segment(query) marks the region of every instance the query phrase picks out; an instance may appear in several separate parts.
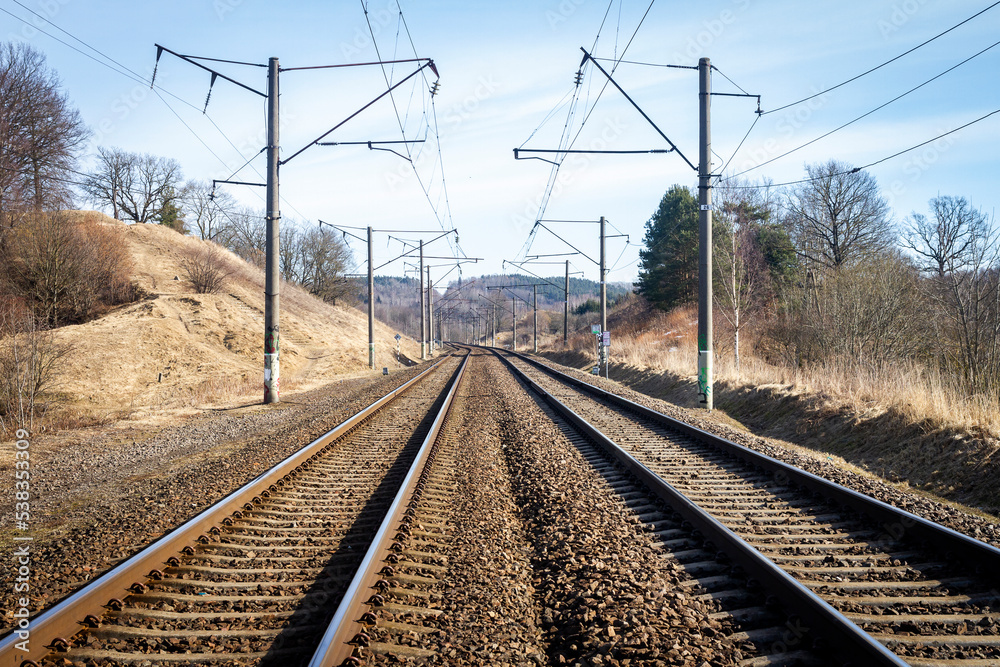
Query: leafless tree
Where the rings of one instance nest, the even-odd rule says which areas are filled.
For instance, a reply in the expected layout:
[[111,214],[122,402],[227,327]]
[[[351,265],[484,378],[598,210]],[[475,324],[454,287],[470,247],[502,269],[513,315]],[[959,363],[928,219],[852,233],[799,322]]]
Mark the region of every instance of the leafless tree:
[[753,316],[766,306],[765,294],[769,291],[770,279],[767,263],[757,240],[761,223],[774,213],[766,189],[751,188],[746,182],[725,182],[716,189],[717,213],[713,218],[713,225],[716,229],[715,268],[719,310],[732,331],[735,366],[738,373],[740,365],[740,336]]
[[246,261],[259,267],[263,267],[265,262],[266,229],[263,212],[249,207],[243,207],[232,210],[225,218],[224,228],[217,237],[221,244]]
[[61,88],[57,74],[47,66],[45,56],[27,44],[0,43],[0,215],[26,208],[37,210],[64,208],[71,202],[70,173],[89,136],[89,131]]
[[106,307],[134,300],[137,294],[131,282],[131,258],[121,232],[92,220],[76,218],[66,213],[40,213],[29,216],[9,234],[8,242],[1,253],[6,270],[0,276],[0,292],[21,299],[40,321],[49,326],[85,321],[93,317]]
[[981,242],[988,232],[988,218],[980,211],[973,209],[964,197],[940,196],[930,200],[933,218],[914,212],[908,220],[903,235],[903,246],[916,254],[922,263],[921,268],[941,279],[950,271],[954,271],[967,262],[975,251],[975,245]]
[[875,255],[892,247],[895,241],[893,224],[890,219],[888,205],[881,195],[876,180],[869,174],[842,162],[830,161],[824,164],[806,166],[808,181],[793,189],[786,198],[787,217],[798,251],[804,258],[817,266],[835,270],[851,262]]
[[229,192],[219,189],[213,190],[209,182],[189,181],[181,190],[180,198],[185,218],[192,229],[202,240],[212,240],[225,244],[225,237],[229,221],[226,215],[231,215],[237,208],[236,200]]
[[97,167],[85,178],[83,187],[88,196],[98,207],[111,208],[114,218],[140,223],[155,221],[163,217],[176,206],[182,177],[179,163],[172,159],[124,151],[120,149],[100,147]]
[[349,248],[335,232],[321,228],[316,228],[303,233],[301,240],[300,258],[301,266],[301,284],[312,293],[327,301],[334,303],[349,294],[353,288],[345,276],[352,262],[352,256]]
[[922,260],[922,268],[932,275],[929,293],[943,315],[943,354],[949,366],[961,375],[969,392],[987,392],[1000,396],[1000,243],[1000,234],[985,214],[972,208],[966,199],[961,197],[937,197],[930,202],[933,213],[932,220],[916,213],[912,216],[904,244]]
[[229,276],[233,273],[233,269],[222,251],[213,244],[209,243],[202,246],[185,251],[180,264],[183,272],[196,293],[203,294],[212,294],[221,291]]
[[9,435],[21,428],[33,430],[36,417],[44,410],[43,395],[57,385],[61,362],[72,351],[72,346],[56,342],[51,332],[44,327],[29,309],[19,304],[17,300],[0,298],[0,431]]
[[298,284],[302,284],[302,234],[292,218],[282,219],[279,235],[279,271],[284,280]]

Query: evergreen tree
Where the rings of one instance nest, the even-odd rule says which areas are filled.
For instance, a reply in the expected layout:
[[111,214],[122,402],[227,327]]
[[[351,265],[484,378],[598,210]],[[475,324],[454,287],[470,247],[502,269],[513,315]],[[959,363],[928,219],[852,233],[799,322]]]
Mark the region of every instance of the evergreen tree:
[[640,269],[636,291],[659,308],[668,309],[697,299],[698,277],[698,200],[688,187],[673,185],[663,197],[656,212],[646,223],[644,241],[645,249],[640,251]]

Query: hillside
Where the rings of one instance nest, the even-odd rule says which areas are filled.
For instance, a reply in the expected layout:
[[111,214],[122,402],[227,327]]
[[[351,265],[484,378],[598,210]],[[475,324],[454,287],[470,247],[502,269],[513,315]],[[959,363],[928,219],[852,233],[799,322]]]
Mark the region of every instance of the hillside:
[[[69,413],[77,415],[82,422],[134,418],[159,410],[185,411],[224,403],[258,401],[262,398],[263,348],[263,272],[222,249],[233,273],[219,294],[195,294],[180,266],[185,254],[207,243],[152,223],[128,225],[106,217],[102,222],[126,237],[135,265],[134,279],[149,296],[85,324],[61,327],[55,331],[56,342],[70,344],[74,348],[60,374],[59,392]],[[328,305],[294,285],[282,284],[280,299],[282,397],[340,378],[374,373],[367,369],[367,318],[355,308]],[[401,340],[402,363],[396,361],[395,330],[376,322],[376,365],[396,369],[419,356],[419,343],[407,338]]]

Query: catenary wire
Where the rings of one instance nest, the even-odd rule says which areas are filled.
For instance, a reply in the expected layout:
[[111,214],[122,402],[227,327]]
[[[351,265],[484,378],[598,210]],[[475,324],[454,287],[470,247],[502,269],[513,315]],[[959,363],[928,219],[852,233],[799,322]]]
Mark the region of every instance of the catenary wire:
[[761,112],[765,115],[777,112],[813,99],[823,95],[859,79],[880,69],[898,60],[947,34],[978,17],[1000,4],[1000,0],[998,0],[977,13],[923,42],[900,54],[847,80],[814,94],[799,100],[782,106],[775,109]]
[[998,41],[929,79],[859,116],[807,142],[736,174],[730,178],[735,178],[785,157],[825,138],[863,119],[927,85],[958,68],[999,45],[1000,41]]

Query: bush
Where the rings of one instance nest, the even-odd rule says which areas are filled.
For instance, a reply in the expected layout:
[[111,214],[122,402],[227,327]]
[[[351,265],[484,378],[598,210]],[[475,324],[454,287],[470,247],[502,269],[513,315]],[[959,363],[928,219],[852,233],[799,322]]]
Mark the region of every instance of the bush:
[[72,346],[55,342],[51,331],[46,330],[36,316],[22,303],[10,298],[0,299],[0,432],[11,436],[19,427],[33,431],[36,417],[43,413],[47,405],[42,399],[46,391],[52,389],[56,385],[61,360],[72,351]]
[[41,321],[41,325],[51,327],[87,321],[99,315],[109,307],[138,300],[140,292],[131,282],[132,261],[122,231],[100,224],[90,216],[78,216],[64,213],[40,213],[28,215],[6,234],[6,243],[0,253],[8,269],[0,278],[0,293],[21,302]]
[[221,291],[233,270],[227,259],[219,249],[213,245],[204,245],[198,248],[186,250],[181,261],[181,268],[196,293],[203,294],[217,293]]

